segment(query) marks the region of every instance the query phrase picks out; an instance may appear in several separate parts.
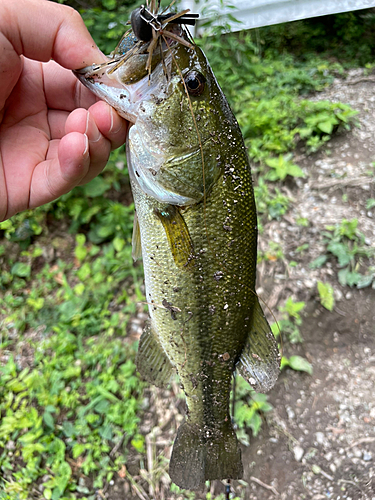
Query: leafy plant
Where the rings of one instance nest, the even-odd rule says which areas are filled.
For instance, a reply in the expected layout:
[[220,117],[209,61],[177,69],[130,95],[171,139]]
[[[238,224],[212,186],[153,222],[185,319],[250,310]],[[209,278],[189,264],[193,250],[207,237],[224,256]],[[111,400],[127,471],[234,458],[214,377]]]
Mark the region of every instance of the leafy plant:
[[[341,285],[357,286],[357,288],[363,288],[371,285],[374,281],[375,274],[372,268],[368,268],[362,265],[362,259],[369,258],[374,255],[374,249],[365,245],[365,237],[358,229],[358,219],[349,220],[343,219],[340,224],[333,226],[327,226],[326,231],[322,232],[324,238],[323,242],[326,246],[327,253],[318,256],[310,265],[311,268],[320,268],[333,255],[336,259],[338,268],[342,268],[338,271],[338,278]],[[360,272],[363,266],[366,272]]]
[[290,202],[290,198],[282,194],[280,190],[276,187],[274,188],[267,185],[263,177],[259,177],[258,181],[258,185],[254,187],[254,191],[257,205],[257,210],[258,214],[266,215],[270,219],[275,219],[279,220],[288,210]]
[[296,355],[294,355],[288,358],[284,356],[282,357],[281,364],[281,369],[288,367],[296,371],[302,371],[312,375],[313,371],[312,365],[304,358],[300,356]]
[[270,241],[268,247],[269,245],[269,249],[261,253],[258,254],[258,262],[262,260],[266,260],[271,261],[273,262],[278,260],[279,259],[283,259],[284,256],[283,251],[281,246],[279,242]]
[[323,282],[319,281],[318,280],[317,286],[320,299],[321,303],[327,310],[332,311],[332,310],[334,306],[334,292],[333,287],[329,284],[324,284]]
[[241,377],[236,377],[236,383],[234,413],[233,416],[237,430],[237,436],[242,443],[248,446],[249,444],[249,440],[245,430],[247,428],[251,429],[253,435],[257,437],[262,424],[262,415],[271,411],[273,407],[267,400],[267,395],[258,393],[253,390],[249,390],[248,383]]
[[303,171],[296,165],[291,162],[292,154],[286,155],[281,155],[277,158],[267,158],[265,161],[267,165],[273,169],[266,176],[266,178],[272,181],[283,180],[285,179],[287,175],[294,177],[304,177]]
[[300,313],[305,307],[305,302],[294,302],[290,296],[286,301],[284,306],[278,308],[282,313],[282,319],[272,325],[272,329],[275,336],[279,335],[281,333],[286,335],[291,343],[295,343],[302,342],[302,337],[299,328],[302,323],[302,319]]

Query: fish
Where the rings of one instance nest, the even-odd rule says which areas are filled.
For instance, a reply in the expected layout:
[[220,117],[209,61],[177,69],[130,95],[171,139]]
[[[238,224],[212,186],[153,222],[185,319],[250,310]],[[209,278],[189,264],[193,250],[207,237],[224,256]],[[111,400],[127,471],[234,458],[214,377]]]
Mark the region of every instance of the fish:
[[148,382],[158,387],[166,387],[176,371],[186,399],[186,416],[177,431],[169,466],[170,479],[182,489],[201,490],[207,480],[241,479],[243,475],[241,451],[230,416],[231,380],[236,371],[257,391],[266,392],[275,384],[280,368],[280,357],[277,342],[266,319],[255,290],[257,253],[257,218],[250,164],[239,126],[203,52],[180,23],[163,24],[152,10],[147,10],[148,28],[144,29],[146,40],[140,40],[132,31],[126,33],[106,63],[77,70],[75,74],[85,86],[116,109],[119,114],[131,123],[126,142],[127,160],[136,213],[133,234],[133,257],[143,259],[146,296],[150,319],[140,339],[136,362],[139,373]]

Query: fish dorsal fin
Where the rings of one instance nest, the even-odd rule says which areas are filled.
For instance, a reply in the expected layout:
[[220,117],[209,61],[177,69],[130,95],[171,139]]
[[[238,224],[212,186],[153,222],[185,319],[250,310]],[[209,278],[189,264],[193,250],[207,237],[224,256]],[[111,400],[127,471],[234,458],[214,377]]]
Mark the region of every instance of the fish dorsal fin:
[[193,243],[190,236],[188,228],[182,215],[179,208],[173,205],[168,205],[162,210],[156,210],[155,212],[162,224],[166,233],[175,264],[180,268],[190,268],[194,263],[194,250]]
[[274,386],[280,371],[280,357],[277,342],[265,317],[259,302],[258,297],[256,297],[253,315],[253,323],[248,336],[247,342],[237,365],[237,370],[246,381],[258,392],[266,392]]
[[173,371],[173,367],[170,361],[159,342],[150,325],[147,325],[144,330],[141,336],[136,360],[136,366],[142,377],[148,382],[160,388],[164,388],[169,384]]
[[141,237],[140,228],[137,214],[135,211],[134,216],[133,226],[132,243],[132,257],[134,261],[136,261],[142,258],[142,254]]

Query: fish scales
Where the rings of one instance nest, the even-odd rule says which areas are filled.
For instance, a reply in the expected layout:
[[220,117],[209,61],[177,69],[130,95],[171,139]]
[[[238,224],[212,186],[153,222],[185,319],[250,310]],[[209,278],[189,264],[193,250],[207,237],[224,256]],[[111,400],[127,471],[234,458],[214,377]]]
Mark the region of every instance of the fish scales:
[[[279,369],[279,355],[276,342],[265,319],[255,292],[257,245],[257,219],[249,161],[239,127],[203,53],[199,48],[173,42],[169,46],[161,45],[163,58],[153,54],[150,79],[144,68],[147,43],[141,44],[133,38],[121,42],[106,66],[84,68],[76,73],[77,77],[97,95],[115,107],[119,113],[133,123],[127,138],[127,158],[137,216],[133,236],[133,247],[135,254],[141,249],[145,274],[146,299],[149,307],[150,321],[141,338],[137,360],[138,369],[145,379],[161,387],[167,385],[174,370],[178,373],[187,404],[186,418],[178,430],[170,462],[170,476],[175,483],[186,489],[200,489],[208,479],[241,479],[243,472],[240,448],[232,426],[229,407],[232,374],[236,370],[257,390],[266,391],[275,383]],[[174,24],[173,29],[182,38],[188,39],[182,27]]]

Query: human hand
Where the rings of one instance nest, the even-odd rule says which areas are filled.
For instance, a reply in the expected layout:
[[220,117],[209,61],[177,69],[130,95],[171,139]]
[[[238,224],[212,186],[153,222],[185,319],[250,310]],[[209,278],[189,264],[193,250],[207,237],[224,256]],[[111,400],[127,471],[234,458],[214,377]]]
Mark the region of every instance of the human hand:
[[109,152],[124,143],[128,124],[107,104],[96,99],[74,76],[70,70],[105,61],[105,57],[97,48],[78,13],[69,7],[46,0],[0,0],[0,221],[28,208],[34,208],[57,198],[77,185],[86,183],[99,174],[108,160]]

